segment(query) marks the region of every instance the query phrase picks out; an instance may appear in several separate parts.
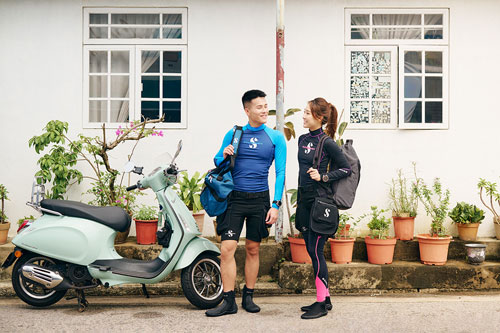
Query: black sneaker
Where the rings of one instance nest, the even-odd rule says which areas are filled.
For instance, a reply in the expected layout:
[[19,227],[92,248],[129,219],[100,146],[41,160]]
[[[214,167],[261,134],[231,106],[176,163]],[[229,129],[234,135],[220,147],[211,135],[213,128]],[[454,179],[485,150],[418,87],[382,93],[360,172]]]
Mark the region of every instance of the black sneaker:
[[252,313],[256,313],[260,311],[260,307],[253,302],[253,295],[254,289],[248,289],[245,284],[243,291],[242,298],[242,307],[248,312]]
[[238,308],[235,299],[235,295],[234,291],[230,291],[228,292],[224,292],[223,299],[223,303],[218,306],[218,307],[211,309],[210,309],[205,312],[206,316],[211,317],[216,317],[225,315],[229,314],[233,314],[237,313]]
[[[327,310],[330,311],[332,309],[332,305],[330,297],[329,296],[325,298],[325,305]],[[309,311],[314,304],[318,302],[316,302],[308,306],[305,306],[301,307],[301,311],[307,312],[308,311]]]
[[328,311],[326,310],[326,306],[325,302],[315,302],[308,311],[301,315],[302,320],[303,319],[312,319],[319,318],[328,314]]

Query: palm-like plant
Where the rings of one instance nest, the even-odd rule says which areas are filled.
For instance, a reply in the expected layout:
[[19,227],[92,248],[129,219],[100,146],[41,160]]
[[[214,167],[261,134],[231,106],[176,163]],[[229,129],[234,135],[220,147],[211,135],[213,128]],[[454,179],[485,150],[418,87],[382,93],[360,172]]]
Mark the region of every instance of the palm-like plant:
[[189,177],[187,172],[181,172],[182,178],[175,187],[178,194],[181,199],[188,208],[195,213],[203,209],[203,207],[200,201],[200,196],[202,189],[205,174],[201,175],[199,172],[195,172],[191,178]]
[[4,212],[4,201],[9,199],[7,195],[9,193],[6,188],[3,184],[0,184],[0,190],[1,208],[0,219],[0,223],[6,223],[7,217]]

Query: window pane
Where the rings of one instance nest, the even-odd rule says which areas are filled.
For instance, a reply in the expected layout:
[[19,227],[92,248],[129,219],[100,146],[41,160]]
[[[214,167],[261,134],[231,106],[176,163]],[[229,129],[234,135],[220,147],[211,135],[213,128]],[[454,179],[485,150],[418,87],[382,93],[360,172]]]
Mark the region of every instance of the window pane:
[[159,102],[155,101],[142,101],[141,104],[141,115],[146,118],[151,119],[159,119]]
[[162,38],[169,39],[181,39],[182,37],[182,29],[180,28],[164,28],[163,30],[163,34]]
[[144,98],[159,98],[159,92],[160,88],[159,83],[159,76],[142,76],[142,95],[140,95]]
[[182,24],[182,14],[163,14],[163,24],[169,24],[174,25]]
[[118,98],[125,97],[129,97],[129,76],[120,76],[115,75],[111,76],[111,97]]
[[368,98],[369,96],[369,77],[367,76],[354,76],[356,77],[351,77],[350,92],[350,97],[353,98]]
[[159,24],[159,14],[111,14],[111,18],[112,24],[142,24],[140,25],[147,24]]
[[89,103],[89,122],[107,122],[107,101],[96,101],[90,100]]
[[441,14],[425,14],[424,17],[424,24],[427,25],[442,25],[443,23],[443,15]]
[[111,38],[118,39],[156,39],[160,38],[160,32],[159,28],[115,28],[111,27]]
[[164,51],[163,54],[163,72],[166,73],[181,73],[181,64],[182,60],[181,53],[180,51]]
[[107,57],[107,51],[90,51],[89,54],[89,72],[92,73],[106,73],[108,72]]
[[164,76],[163,79],[163,98],[181,98],[181,77],[179,76]]
[[369,102],[367,101],[351,101],[350,116],[350,122],[353,123],[369,123]]
[[351,52],[351,73],[356,74],[364,74],[369,72],[369,52],[359,52],[355,51],[357,52]]
[[369,25],[369,14],[351,14],[351,25]]
[[129,101],[127,100],[123,100],[121,101],[111,101],[111,115],[110,113],[111,118],[110,121],[113,122],[128,122],[129,120]]
[[425,53],[425,72],[428,73],[442,73],[442,52],[429,52],[429,51]]
[[107,88],[107,76],[89,76],[89,97],[108,97]]
[[421,123],[422,121],[422,102],[410,101],[406,101],[405,103],[404,118],[405,123]]
[[441,29],[425,29],[424,34],[424,39],[443,39],[443,30]]
[[442,123],[442,102],[426,102],[425,105],[425,122],[428,123]]
[[181,121],[181,102],[163,102],[163,113],[165,117],[163,122],[180,123]]
[[114,73],[129,73],[129,51],[111,51],[111,72]]
[[108,28],[106,27],[90,27],[89,30],[89,37],[92,39],[107,39],[108,37]]
[[422,96],[422,77],[405,76],[404,81],[404,97],[407,98],[421,98]]
[[422,71],[422,57],[421,52],[411,51],[407,51],[409,52],[405,52],[405,63],[404,65],[405,69],[405,73],[421,73]]
[[421,14],[373,14],[373,25],[421,25]]
[[372,64],[372,73],[377,74],[390,74],[391,72],[391,53],[389,52],[375,52],[373,53]]
[[352,29],[351,32],[351,39],[370,39],[369,33],[369,29],[367,28],[363,28],[359,29]]
[[89,23],[92,24],[107,24],[108,22],[108,14],[90,14],[89,17]]
[[372,39],[421,39],[421,29],[417,28],[373,28]]
[[372,105],[372,123],[390,123],[390,113],[391,103],[387,101],[387,102],[383,101],[385,102],[373,102]]
[[372,79],[372,98],[377,99],[389,99],[391,96],[391,77],[387,76],[373,76]]
[[442,77],[426,77],[425,80],[425,97],[428,98],[442,98]]
[[159,73],[159,58],[160,54],[159,51],[142,51],[141,66],[141,72],[144,73]]

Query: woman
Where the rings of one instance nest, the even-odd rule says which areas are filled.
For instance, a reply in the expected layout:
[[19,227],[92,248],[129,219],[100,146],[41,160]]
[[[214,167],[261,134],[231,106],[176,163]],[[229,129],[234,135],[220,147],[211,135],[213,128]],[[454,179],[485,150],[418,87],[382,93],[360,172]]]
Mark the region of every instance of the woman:
[[[303,234],[309,256],[311,257],[314,270],[317,293],[317,301],[311,305],[302,307],[301,310],[306,312],[300,318],[307,319],[313,319],[326,315],[332,307],[328,287],[328,272],[323,250],[326,241],[330,235],[325,235],[316,233],[310,229],[310,216],[312,204],[318,195],[318,187],[323,185],[327,186],[332,182],[348,176],[351,172],[350,167],[343,153],[333,139],[337,126],[337,109],[323,98],[317,98],[308,102],[303,115],[303,127],[309,129],[309,133],[300,136],[298,142],[298,160],[299,164],[298,197],[296,215],[296,226]],[[318,169],[312,168],[313,160],[320,138],[325,135],[329,136],[324,143],[320,158]],[[325,124],[325,130],[322,129]]]

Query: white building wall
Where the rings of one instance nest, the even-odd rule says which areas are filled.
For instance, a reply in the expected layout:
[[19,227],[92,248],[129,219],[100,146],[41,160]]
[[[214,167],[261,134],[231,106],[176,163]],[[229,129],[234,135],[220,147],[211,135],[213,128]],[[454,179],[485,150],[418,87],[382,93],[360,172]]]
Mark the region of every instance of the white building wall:
[[[344,138],[353,138],[362,163],[362,177],[352,215],[357,216],[368,211],[371,205],[387,207],[388,184],[398,168],[404,168],[411,177],[411,161],[417,161],[420,175],[429,182],[435,177],[441,177],[443,184],[452,191],[451,202],[466,201],[481,206],[476,187],[479,177],[499,181],[500,169],[499,141],[496,128],[500,118],[495,101],[500,70],[495,60],[500,48],[494,41],[500,30],[500,3],[494,0],[468,1],[318,1],[287,0],[285,16],[285,107],[304,107],[307,101],[318,96],[325,97],[341,110],[344,106],[344,7],[377,7],[450,8],[449,75],[449,130],[347,130]],[[39,134],[48,120],[57,119],[70,122],[70,138],[81,132],[88,135],[98,135],[101,131],[84,129],[82,125],[83,75],[83,6],[116,6],[116,1],[22,1],[0,1],[0,141],[3,160],[0,166],[0,183],[5,184],[10,193],[10,201],[6,201],[6,212],[12,222],[33,212],[25,203],[29,197],[32,179],[39,156],[27,146],[29,138]],[[177,163],[191,173],[208,169],[226,131],[234,124],[245,124],[245,119],[240,100],[242,93],[249,89],[258,88],[267,92],[270,107],[274,109],[275,75],[275,1],[232,1],[181,0],[177,1],[120,1],[120,6],[141,7],[162,7],[175,6],[188,8],[188,129],[166,130],[163,138],[149,138],[139,144],[133,159],[150,171],[157,163],[155,157],[166,151],[173,152],[179,139],[184,140],[184,149]],[[289,143],[287,171],[288,188],[295,188],[297,184],[296,139]],[[430,220],[422,210],[416,220],[416,233],[428,232]],[[479,236],[494,236],[492,217],[488,211],[487,216],[479,231]],[[79,200],[88,187],[88,182],[72,187],[69,193],[70,199]],[[125,146],[113,152],[113,165],[120,166],[125,159],[129,148]],[[293,117],[299,135],[305,132],[301,125],[301,114]],[[204,234],[213,235],[212,223],[207,216]],[[448,221],[450,234],[456,235],[455,227]],[[150,195],[140,201],[153,204],[153,199]],[[358,227],[361,235],[367,233],[365,225]],[[12,225],[10,235],[16,234]]]

